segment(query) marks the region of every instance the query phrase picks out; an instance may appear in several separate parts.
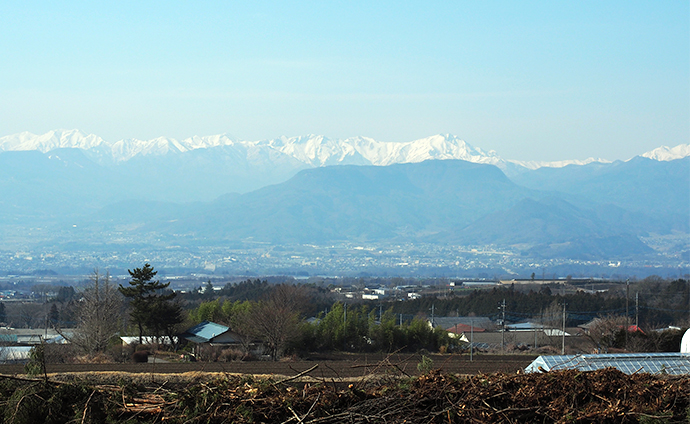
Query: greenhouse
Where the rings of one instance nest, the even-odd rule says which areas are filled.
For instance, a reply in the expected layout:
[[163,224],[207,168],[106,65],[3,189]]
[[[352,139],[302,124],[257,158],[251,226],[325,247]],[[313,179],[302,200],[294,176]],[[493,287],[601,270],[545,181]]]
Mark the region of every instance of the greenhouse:
[[669,374],[673,375],[690,374],[690,355],[685,353],[626,353],[624,354],[590,354],[541,356],[534,360],[529,366],[525,368],[525,372],[543,372],[572,369],[584,371],[591,371],[611,367],[615,368],[627,374],[643,373],[658,374]]

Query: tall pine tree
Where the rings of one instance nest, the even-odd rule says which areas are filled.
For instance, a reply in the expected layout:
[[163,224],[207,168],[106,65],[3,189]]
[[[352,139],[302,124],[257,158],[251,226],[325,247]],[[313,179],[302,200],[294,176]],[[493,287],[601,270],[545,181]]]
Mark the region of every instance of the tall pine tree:
[[149,330],[158,340],[162,335],[172,336],[172,327],[182,322],[181,309],[173,300],[177,294],[173,292],[165,292],[170,283],[162,283],[154,278],[157,273],[150,264],[146,263],[143,268],[137,268],[128,271],[131,277],[129,288],[120,285],[119,290],[130,302],[131,311],[130,316],[137,326],[139,334],[139,344],[143,343],[144,330]]

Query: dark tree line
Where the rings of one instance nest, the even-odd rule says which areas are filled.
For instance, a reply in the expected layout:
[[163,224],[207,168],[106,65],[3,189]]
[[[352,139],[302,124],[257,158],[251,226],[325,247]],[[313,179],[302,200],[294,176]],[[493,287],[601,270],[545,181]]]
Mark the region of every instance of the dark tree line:
[[629,317],[634,317],[636,311],[635,294],[639,292],[639,325],[668,325],[690,319],[689,285],[685,280],[663,281],[655,280],[647,281],[631,284],[626,310],[625,284],[616,292],[591,294],[584,292],[563,295],[553,294],[549,288],[545,287],[538,291],[523,292],[508,287],[494,288],[487,290],[474,290],[469,295],[440,297],[424,297],[403,302],[384,302],[384,308],[392,308],[394,312],[411,315],[419,313],[429,314],[432,304],[438,316],[470,315],[498,317],[497,305],[505,299],[506,303],[507,319],[511,321],[525,320],[531,317],[538,317],[555,304],[565,304],[568,312],[568,326],[580,325],[597,317],[612,315],[623,315],[627,312]]

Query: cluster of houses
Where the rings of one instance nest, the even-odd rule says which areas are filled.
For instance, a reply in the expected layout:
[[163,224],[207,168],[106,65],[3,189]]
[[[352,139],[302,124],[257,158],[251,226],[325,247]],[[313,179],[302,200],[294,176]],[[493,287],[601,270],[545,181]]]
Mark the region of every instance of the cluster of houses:
[[[597,323],[598,318],[577,328],[567,329],[551,328],[540,323],[528,322],[499,326],[488,317],[432,317],[427,320],[430,327],[443,329],[453,338],[470,346],[475,350],[503,350],[507,345],[522,350],[535,349],[548,343],[554,344],[554,339],[563,339],[588,333],[590,327]],[[14,329],[0,326],[0,363],[24,362],[28,360],[30,348],[42,343],[64,344],[68,342],[62,335],[51,329]],[[193,343],[197,352],[205,346],[222,347],[239,347],[242,342],[241,336],[226,325],[205,321],[181,333],[176,340],[156,339],[146,336],[141,341],[145,344],[164,344]],[[123,345],[135,345],[140,343],[139,336],[121,336]],[[690,351],[690,335],[683,341],[689,345],[685,348]],[[628,330],[632,332],[642,330],[632,325]]]

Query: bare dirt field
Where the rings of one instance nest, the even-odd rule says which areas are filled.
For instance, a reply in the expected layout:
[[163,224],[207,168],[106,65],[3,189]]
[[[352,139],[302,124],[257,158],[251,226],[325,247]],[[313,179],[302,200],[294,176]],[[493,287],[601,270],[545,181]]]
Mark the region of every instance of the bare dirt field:
[[[332,379],[361,377],[373,374],[420,375],[417,365],[423,360],[421,354],[398,354],[389,356],[384,354],[333,354],[331,355],[316,355],[305,360],[259,361],[160,363],[122,363],[100,364],[46,364],[46,372],[51,373],[116,372],[135,373],[162,373],[160,374],[199,372],[216,372],[232,374],[273,375],[291,376],[319,365],[316,369],[310,373],[311,377]],[[431,368],[452,374],[474,375],[480,373],[488,374],[496,372],[515,373],[530,364],[536,357],[531,355],[500,355],[476,354],[471,362],[468,355],[441,355],[429,354],[432,361]],[[24,366],[19,364],[12,365],[0,365],[0,374],[9,375],[24,374]]]

